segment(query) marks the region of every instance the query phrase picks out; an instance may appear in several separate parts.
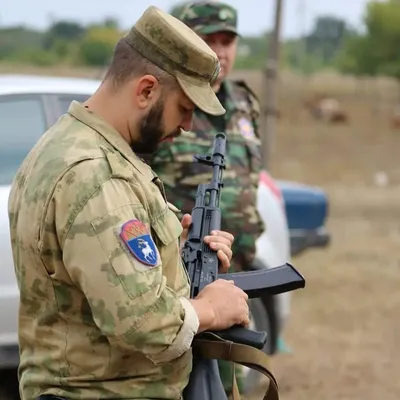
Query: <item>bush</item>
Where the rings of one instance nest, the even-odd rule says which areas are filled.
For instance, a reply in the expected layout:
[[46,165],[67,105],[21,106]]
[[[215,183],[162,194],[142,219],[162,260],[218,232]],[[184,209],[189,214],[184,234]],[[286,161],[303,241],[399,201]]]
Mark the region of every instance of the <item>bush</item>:
[[80,44],[79,55],[81,62],[90,66],[103,66],[107,64],[113,53],[114,48],[117,42],[122,35],[119,31],[112,27],[91,27],[86,33]]

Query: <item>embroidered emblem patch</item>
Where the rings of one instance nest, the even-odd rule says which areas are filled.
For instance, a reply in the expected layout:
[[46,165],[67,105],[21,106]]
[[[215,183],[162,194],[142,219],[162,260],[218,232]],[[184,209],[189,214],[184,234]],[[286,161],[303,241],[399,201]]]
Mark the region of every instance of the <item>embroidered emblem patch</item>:
[[120,237],[123,241],[129,250],[137,260],[146,265],[151,266],[155,266],[157,263],[157,252],[155,244],[149,233],[145,224],[138,220],[134,219],[126,222],[121,226]]
[[255,137],[255,135],[253,127],[250,121],[247,119],[243,117],[244,118],[240,118],[238,122],[239,128],[241,133],[245,138],[250,139]]

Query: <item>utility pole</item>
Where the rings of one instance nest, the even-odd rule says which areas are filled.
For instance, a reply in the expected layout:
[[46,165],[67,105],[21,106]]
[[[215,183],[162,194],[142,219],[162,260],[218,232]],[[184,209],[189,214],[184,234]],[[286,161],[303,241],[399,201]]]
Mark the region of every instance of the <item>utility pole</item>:
[[306,9],[306,0],[298,0],[297,12],[299,25],[298,26],[298,35],[300,39],[300,42],[298,46],[297,53],[297,67],[302,74],[306,74],[306,67],[307,67],[305,62],[306,58],[306,43],[305,39],[306,31],[306,17],[305,13]]
[[270,40],[269,49],[264,75],[264,82],[263,109],[261,124],[262,139],[263,159],[263,169],[268,170],[272,161],[270,159],[273,151],[277,111],[277,89],[276,89],[278,77],[279,53],[280,41],[281,21],[283,0],[276,0],[275,6],[274,27]]

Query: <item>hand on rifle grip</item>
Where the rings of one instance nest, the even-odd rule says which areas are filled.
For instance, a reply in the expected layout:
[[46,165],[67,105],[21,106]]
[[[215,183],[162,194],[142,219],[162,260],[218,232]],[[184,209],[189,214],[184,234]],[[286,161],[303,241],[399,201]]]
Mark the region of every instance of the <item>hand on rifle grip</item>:
[[245,327],[249,325],[249,308],[247,303],[248,295],[235,285],[233,281],[229,281],[221,279],[217,280],[206,286],[199,294],[196,298],[191,301],[199,317],[200,323],[199,333],[206,330],[217,331],[229,328],[235,325],[241,325]]

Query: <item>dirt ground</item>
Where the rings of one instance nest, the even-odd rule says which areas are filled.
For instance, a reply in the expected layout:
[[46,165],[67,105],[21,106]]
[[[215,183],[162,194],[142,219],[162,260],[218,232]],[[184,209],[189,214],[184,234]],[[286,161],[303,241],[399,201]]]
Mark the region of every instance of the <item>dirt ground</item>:
[[[306,287],[303,291],[294,293],[292,305],[292,316],[284,336],[294,353],[275,357],[272,366],[281,387],[281,400],[308,400],[312,399],[341,400],[396,400],[400,398],[399,366],[400,348],[398,342],[400,331],[400,322],[397,317],[400,305],[399,283],[400,261],[399,251],[400,229],[400,212],[398,206],[400,188],[384,189],[365,188],[361,189],[350,188],[346,192],[342,187],[326,186],[332,202],[331,218],[328,224],[333,240],[330,249],[310,252],[293,262],[306,277]],[[252,400],[261,399],[255,395]]]
[[[284,337],[294,353],[275,357],[272,361],[273,369],[279,382],[282,400],[398,400],[400,396],[400,346],[398,342],[400,335],[400,292],[399,285],[400,263],[400,161],[396,161],[400,151],[400,132],[390,128],[389,119],[398,95],[398,87],[391,81],[372,82],[327,76],[304,81],[283,74],[281,83],[279,108],[281,116],[278,122],[271,159],[271,172],[275,178],[298,181],[324,188],[329,196],[330,208],[327,226],[332,236],[332,242],[328,249],[310,251],[292,261],[306,277],[306,289],[292,293],[292,313]],[[342,102],[350,117],[349,124],[334,126],[313,120],[303,106],[303,100],[314,92],[323,92],[334,95]],[[256,91],[260,86],[260,74],[243,74]],[[250,400],[260,399],[260,394],[256,394]]]
[[[329,196],[330,208],[327,226],[332,236],[332,242],[328,249],[310,251],[292,261],[306,277],[306,289],[293,293],[292,314],[284,336],[294,353],[275,357],[271,363],[279,383],[282,400],[375,400],[379,399],[396,400],[400,399],[400,347],[398,341],[400,334],[400,320],[397,316],[400,308],[399,274],[400,270],[400,163],[397,158],[400,148],[400,132],[390,128],[389,121],[396,94],[396,87],[390,95],[383,85],[363,95],[353,88],[345,90],[332,83],[331,90],[342,102],[350,117],[350,124],[334,126],[313,121],[301,105],[301,100],[312,92],[320,91],[318,85],[311,87],[302,86],[303,91],[292,91],[284,81],[281,89],[280,110],[283,116],[279,121],[270,170],[276,178],[300,181],[324,188]],[[386,175],[386,183],[377,173]],[[259,392],[252,400],[261,399]],[[250,81],[257,88],[257,79]]]

